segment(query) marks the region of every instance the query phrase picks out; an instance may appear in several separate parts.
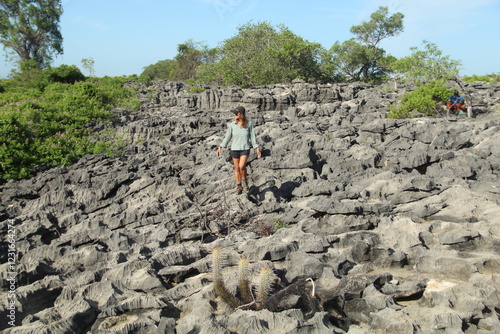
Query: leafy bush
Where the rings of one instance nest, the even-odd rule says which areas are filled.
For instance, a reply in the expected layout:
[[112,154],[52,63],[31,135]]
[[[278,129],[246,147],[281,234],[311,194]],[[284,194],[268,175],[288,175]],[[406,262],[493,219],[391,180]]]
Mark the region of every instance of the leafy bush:
[[154,80],[166,80],[170,78],[172,72],[175,68],[176,64],[174,60],[167,59],[165,60],[161,60],[154,64],[145,67],[144,71],[140,74],[139,78],[139,82],[150,83]]
[[500,83],[500,74],[491,74],[487,75],[480,75],[464,76],[463,80],[468,83],[479,81],[483,81],[487,82],[491,84],[496,84]]
[[205,91],[206,89],[202,87],[194,86],[193,86],[188,89],[188,93],[200,93]]
[[447,99],[453,94],[453,90],[446,87],[443,80],[437,80],[424,85],[409,93],[405,94],[397,105],[393,105],[389,107],[390,111],[387,116],[389,118],[411,118],[419,116],[429,116],[434,117],[442,108]]
[[55,82],[72,84],[78,81],[85,81],[85,76],[81,72],[77,66],[73,65],[61,65],[61,66],[51,69],[44,71],[42,77],[50,83],[55,83]]
[[32,168],[37,165],[44,164],[49,166],[68,165],[75,162],[83,155],[97,153],[112,154],[120,149],[124,144],[110,138],[96,139],[93,131],[88,125],[97,122],[110,122],[114,117],[108,110],[114,107],[121,107],[125,105],[138,106],[138,100],[131,89],[123,88],[124,78],[104,78],[93,82],[78,81],[74,84],[56,82],[45,87],[43,93],[36,89],[23,87],[8,87],[5,92],[0,94],[0,180],[15,179],[30,177]]
[[139,109],[140,102],[136,95],[136,91],[131,88],[124,88],[124,85],[129,81],[137,79],[137,76],[125,77],[107,77],[107,76],[95,81],[95,87],[97,91],[97,94],[102,100],[103,105],[107,108],[114,108],[118,107],[136,111]]
[[288,227],[289,223],[286,223],[281,220],[281,219],[277,219],[279,220],[274,221],[275,231],[279,231],[277,230]]
[[446,57],[436,44],[424,40],[423,43],[424,48],[422,49],[415,47],[410,48],[412,55],[398,59],[391,64],[392,69],[397,73],[402,76],[403,81],[410,82],[420,86],[421,85],[434,80],[446,80],[456,78],[458,75],[461,64],[461,61],[452,59],[447,54]]

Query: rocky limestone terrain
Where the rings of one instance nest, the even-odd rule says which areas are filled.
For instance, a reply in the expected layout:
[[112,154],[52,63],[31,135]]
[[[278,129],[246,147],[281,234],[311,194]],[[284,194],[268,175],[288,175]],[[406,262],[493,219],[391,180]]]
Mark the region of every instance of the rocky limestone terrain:
[[[41,168],[33,179],[9,182],[0,186],[1,256],[0,330],[6,333],[478,333],[500,333],[500,87],[477,83],[465,87],[473,102],[476,117],[387,119],[388,109],[406,90],[360,84],[317,85],[300,82],[252,89],[225,87],[192,94],[182,83],[162,82],[140,89],[141,111],[114,110],[120,119],[114,126],[127,145],[119,157],[87,156],[71,167]],[[236,195],[227,149],[221,159],[214,155],[232,115],[227,111],[239,105],[246,106],[264,153],[259,160],[252,151],[248,168],[251,187],[248,194]],[[226,299],[214,292],[213,250],[220,251],[223,283],[235,298],[239,298],[237,267],[242,257],[248,259],[247,277],[255,299],[260,288],[259,277],[265,271],[271,279],[264,298],[232,308]]]

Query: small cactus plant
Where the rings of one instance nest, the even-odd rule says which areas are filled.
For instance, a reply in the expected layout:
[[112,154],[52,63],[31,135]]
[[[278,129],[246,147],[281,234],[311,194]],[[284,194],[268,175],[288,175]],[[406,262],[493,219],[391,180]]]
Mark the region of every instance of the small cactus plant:
[[252,295],[253,287],[250,282],[249,275],[249,260],[244,256],[240,258],[238,266],[238,285],[236,293],[232,293],[225,285],[222,272],[222,257],[221,248],[215,247],[212,252],[214,289],[216,294],[233,309],[239,308],[259,308],[270,292],[275,279],[275,275],[271,269],[267,267],[261,269],[259,277],[259,282],[256,287],[257,295],[257,299]]
[[254,299],[252,294],[248,276],[248,270],[249,262],[247,257],[244,256],[240,258],[239,265],[239,284],[238,284],[241,296],[242,301],[247,304],[253,302]]
[[[233,309],[253,309],[258,310],[262,309],[275,310],[279,310],[280,301],[289,295],[293,294],[302,296],[307,307],[309,316],[315,313],[318,308],[316,304],[314,280],[310,279],[296,282],[276,293],[271,295],[272,290],[277,278],[272,269],[268,267],[261,268],[255,283],[251,284],[250,278],[249,259],[243,255],[240,259],[238,265],[238,275],[233,277],[238,280],[238,286],[234,289],[228,289],[224,282],[224,275],[227,281],[232,275],[227,272],[223,274],[222,270],[223,256],[221,249],[217,247],[212,250],[213,272],[213,278],[214,290],[217,296]],[[311,287],[308,286],[309,280]],[[253,293],[255,291],[255,298]]]
[[272,285],[273,278],[274,274],[270,268],[266,267],[265,267],[261,269],[259,277],[259,283],[257,293],[257,301],[262,302],[266,300],[268,298]]
[[221,266],[222,258],[221,249],[217,247],[212,250],[213,268],[214,289],[217,295],[225,301],[230,307],[235,308],[239,306],[240,302],[236,298],[236,297],[231,294],[225,285],[223,280],[222,273],[222,264]]

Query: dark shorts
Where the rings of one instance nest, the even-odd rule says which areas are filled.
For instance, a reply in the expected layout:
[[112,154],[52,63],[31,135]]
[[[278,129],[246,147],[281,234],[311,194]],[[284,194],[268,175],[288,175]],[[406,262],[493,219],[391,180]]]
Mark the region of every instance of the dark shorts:
[[230,153],[231,158],[239,159],[242,156],[249,156],[250,152],[250,150],[231,150]]

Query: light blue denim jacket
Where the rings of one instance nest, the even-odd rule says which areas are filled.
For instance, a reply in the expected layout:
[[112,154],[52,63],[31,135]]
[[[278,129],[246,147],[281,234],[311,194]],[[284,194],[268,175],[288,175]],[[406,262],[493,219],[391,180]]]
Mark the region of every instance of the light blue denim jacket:
[[225,137],[222,142],[220,146],[226,148],[230,141],[232,140],[231,146],[230,150],[247,150],[253,148],[258,148],[259,146],[256,140],[253,123],[249,119],[247,122],[247,127],[243,128],[239,125],[235,121],[228,124],[228,128]]

